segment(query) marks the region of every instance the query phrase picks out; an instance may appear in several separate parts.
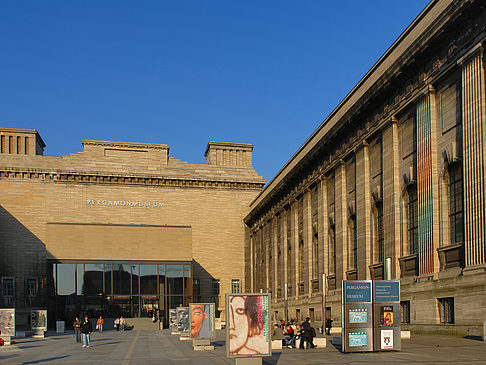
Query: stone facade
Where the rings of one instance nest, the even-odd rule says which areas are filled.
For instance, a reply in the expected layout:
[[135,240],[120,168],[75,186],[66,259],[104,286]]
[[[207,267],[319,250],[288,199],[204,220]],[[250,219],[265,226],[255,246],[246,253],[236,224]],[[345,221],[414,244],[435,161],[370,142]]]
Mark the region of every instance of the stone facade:
[[[301,321],[307,316],[320,325],[325,317],[332,316],[338,327],[341,321],[341,280],[384,279],[384,258],[392,258],[391,276],[401,280],[402,327],[420,331],[434,331],[478,335],[486,312],[486,272],[485,161],[486,153],[485,69],[486,13],[483,1],[432,1],[304,144],[251,204],[251,211],[246,217],[246,291],[272,291],[274,319],[295,318]],[[324,296],[326,312],[322,309]]]
[[[249,211],[249,204],[262,189],[265,182],[252,168],[252,144],[210,142],[206,150],[207,164],[193,164],[170,157],[168,145],[155,144],[84,140],[84,151],[58,157],[43,155],[44,142],[35,130],[0,128],[1,143],[0,164],[0,246],[2,250],[0,265],[0,278],[14,278],[14,296],[2,290],[1,307],[16,307],[19,325],[25,322],[23,313],[29,313],[30,307],[48,307],[48,262],[83,262],[101,260],[105,262],[192,262],[193,276],[200,281],[199,299],[204,301],[217,300],[220,312],[224,310],[224,294],[231,291],[231,280],[237,279],[244,288],[244,257],[243,244],[245,227],[242,219]],[[26,279],[34,279],[39,291],[33,298],[26,295]],[[213,283],[219,279],[219,294],[214,295]]]

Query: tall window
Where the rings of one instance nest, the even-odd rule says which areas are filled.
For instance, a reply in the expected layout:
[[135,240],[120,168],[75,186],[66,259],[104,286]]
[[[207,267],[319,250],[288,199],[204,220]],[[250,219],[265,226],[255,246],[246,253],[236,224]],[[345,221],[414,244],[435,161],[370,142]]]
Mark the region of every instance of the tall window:
[[300,240],[299,243],[299,281],[302,282],[304,281],[304,244],[303,240]]
[[231,284],[231,293],[240,293],[240,280],[238,279],[232,279]]
[[313,275],[313,279],[317,279],[319,275],[319,249],[318,238],[318,234],[316,233],[313,237],[313,269],[312,271]]
[[384,261],[384,237],[383,216],[383,206],[381,202],[380,202],[376,204],[377,212],[377,259],[378,263],[383,263]]
[[416,185],[411,185],[408,189],[408,199],[409,197],[408,206],[408,222],[409,244],[409,253],[413,254],[418,252],[418,209],[417,192]]
[[449,215],[450,237],[451,244],[464,242],[464,225],[463,202],[463,182],[462,167],[460,163],[453,163],[449,169]]
[[410,301],[402,301],[400,302],[401,312],[401,322],[404,323],[410,323]]
[[5,297],[13,297],[15,293],[14,288],[14,279],[9,277],[5,277],[3,278],[2,279],[2,295]]
[[30,278],[26,279],[26,296],[29,297],[33,297],[37,296],[37,279],[33,278]]
[[218,280],[213,280],[212,285],[212,295],[214,296],[218,296],[220,292],[220,281]]
[[335,227],[336,226],[332,225],[329,231],[329,252],[330,250],[329,259],[329,272],[333,274],[335,274],[336,270],[336,246],[335,231]]
[[193,294],[195,297],[199,296],[201,292],[200,285],[200,279],[194,279],[193,282]]
[[292,259],[292,249],[290,241],[288,241],[287,244],[287,280],[291,282],[293,281],[292,276],[293,260]]
[[356,219],[356,215],[351,216],[351,220],[350,231],[351,229],[350,236],[352,252],[352,268],[357,269],[358,256],[357,235]]

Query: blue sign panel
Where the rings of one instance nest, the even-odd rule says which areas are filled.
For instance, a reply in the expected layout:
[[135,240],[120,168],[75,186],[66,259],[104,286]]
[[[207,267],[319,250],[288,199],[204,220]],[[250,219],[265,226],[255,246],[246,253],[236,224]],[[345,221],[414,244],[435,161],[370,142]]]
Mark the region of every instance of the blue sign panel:
[[371,303],[372,296],[371,298],[372,287],[371,282],[347,281],[345,284],[345,295],[346,293],[345,299],[346,303]]
[[400,288],[399,281],[374,281],[374,302],[400,302]]

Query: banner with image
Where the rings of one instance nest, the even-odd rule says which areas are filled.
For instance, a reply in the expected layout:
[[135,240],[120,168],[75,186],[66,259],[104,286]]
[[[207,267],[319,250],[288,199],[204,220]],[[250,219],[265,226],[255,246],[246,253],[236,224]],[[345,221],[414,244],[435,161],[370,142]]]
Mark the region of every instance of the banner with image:
[[31,310],[31,329],[34,330],[40,330],[47,331],[47,310]]
[[178,330],[177,317],[177,309],[170,309],[169,312],[169,327],[171,330],[172,331],[176,331]]
[[9,336],[11,337],[15,336],[15,309],[0,309],[0,337],[5,337]]
[[226,294],[226,324],[227,338],[226,345],[228,357],[270,356],[271,356],[270,300],[270,294],[260,294]]
[[191,330],[190,337],[194,339],[211,339],[215,338],[215,303],[189,303],[190,318],[190,322]]
[[187,307],[178,307],[177,310],[177,330],[181,333],[189,333],[189,308]]

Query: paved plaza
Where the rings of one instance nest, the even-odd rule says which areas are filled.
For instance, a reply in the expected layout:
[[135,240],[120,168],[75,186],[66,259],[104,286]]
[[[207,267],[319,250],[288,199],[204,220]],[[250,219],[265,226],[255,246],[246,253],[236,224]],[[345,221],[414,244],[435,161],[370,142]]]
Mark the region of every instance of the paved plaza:
[[[43,339],[27,338],[17,339],[15,345],[0,347],[0,364],[111,364],[115,365],[186,364],[209,365],[216,364],[235,364],[235,359],[226,359],[225,348],[225,331],[218,331],[217,337],[213,342],[215,351],[193,351],[191,341],[181,341],[167,330],[156,332],[131,330],[125,332],[107,331],[102,334],[93,333],[90,348],[82,348],[80,344],[76,343],[72,332],[61,335],[49,332],[47,337]],[[416,335],[410,340],[402,341],[402,352],[341,354],[328,340],[328,347],[308,350],[290,349],[276,350],[272,357],[264,358],[263,364],[293,365],[318,364],[439,364],[449,363],[466,364],[486,364],[486,343],[476,339],[440,336]]]

